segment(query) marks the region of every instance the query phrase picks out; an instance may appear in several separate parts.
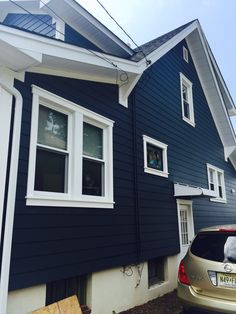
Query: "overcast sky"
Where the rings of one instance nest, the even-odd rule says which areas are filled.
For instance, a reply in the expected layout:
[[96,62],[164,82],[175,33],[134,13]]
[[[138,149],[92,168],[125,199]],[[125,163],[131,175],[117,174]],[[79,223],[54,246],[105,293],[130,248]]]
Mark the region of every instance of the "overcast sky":
[[[142,44],[184,24],[197,18],[199,20],[208,41],[233,99],[236,105],[236,9],[236,0],[99,0],[110,13],[129,34],[138,45]],[[130,41],[105,12],[101,7],[96,0],[77,0],[81,5],[117,35],[126,43]]]

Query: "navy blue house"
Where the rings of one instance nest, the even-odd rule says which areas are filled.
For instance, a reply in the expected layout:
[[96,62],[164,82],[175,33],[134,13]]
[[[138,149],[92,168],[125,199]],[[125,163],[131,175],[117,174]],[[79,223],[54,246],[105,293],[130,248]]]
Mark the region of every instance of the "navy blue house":
[[236,112],[233,102],[198,20],[193,21],[135,49],[129,47],[73,0],[51,0],[44,3],[36,0],[15,3],[7,1],[0,2],[0,100],[1,105],[0,198],[1,250],[0,314],[25,314],[76,293],[81,304],[87,304],[94,314],[108,314],[121,311],[146,302],[175,288],[178,263],[185,253],[195,233],[201,228],[211,225],[236,223],[236,139],[230,119]]

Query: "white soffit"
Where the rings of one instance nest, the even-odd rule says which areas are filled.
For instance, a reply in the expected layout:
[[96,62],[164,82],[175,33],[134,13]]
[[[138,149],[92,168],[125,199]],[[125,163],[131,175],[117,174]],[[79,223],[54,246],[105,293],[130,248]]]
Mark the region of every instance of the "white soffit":
[[128,57],[134,54],[133,50],[101,23],[88,12],[81,6],[73,0],[48,0],[41,3],[42,10],[48,13],[56,18],[60,18],[64,21],[75,30],[86,38],[99,48],[107,53],[117,55],[123,57]]
[[28,54],[23,51],[21,51],[13,46],[5,42],[0,39],[0,52],[1,50],[0,57],[0,66],[7,67],[12,70],[15,71],[23,71],[27,68],[31,66],[35,66],[40,64],[41,60],[41,56],[37,54],[36,55],[30,54]]
[[175,183],[174,186],[174,196],[177,197],[188,197],[204,196],[213,197],[217,197],[216,192],[211,190],[189,185],[179,183]]

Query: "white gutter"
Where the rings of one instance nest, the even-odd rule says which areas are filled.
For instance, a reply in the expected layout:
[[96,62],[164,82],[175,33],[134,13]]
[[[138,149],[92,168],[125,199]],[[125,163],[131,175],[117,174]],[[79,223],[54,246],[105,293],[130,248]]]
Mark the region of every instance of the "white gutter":
[[6,208],[6,214],[4,235],[3,242],[2,260],[1,267],[0,290],[0,314],[6,314],[7,310],[7,303],[9,282],[10,262],[11,256],[12,238],[13,232],[14,212],[15,208],[16,188],[17,183],[18,163],[19,156],[20,138],[21,128],[22,106],[23,101],[22,96],[18,90],[13,87],[7,85],[0,80],[0,86],[14,97],[15,99],[14,122],[12,140],[12,145],[10,165],[9,180],[7,199]]

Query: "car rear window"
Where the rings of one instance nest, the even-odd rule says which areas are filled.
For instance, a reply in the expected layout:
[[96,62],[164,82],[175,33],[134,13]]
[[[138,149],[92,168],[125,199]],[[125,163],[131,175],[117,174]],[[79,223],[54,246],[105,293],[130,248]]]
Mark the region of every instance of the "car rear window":
[[199,233],[194,240],[191,246],[191,253],[199,257],[209,260],[220,262],[225,262],[236,263],[236,232],[232,233],[228,232],[224,233],[220,232],[209,232],[207,233]]

